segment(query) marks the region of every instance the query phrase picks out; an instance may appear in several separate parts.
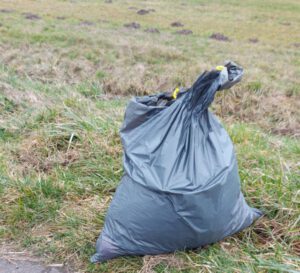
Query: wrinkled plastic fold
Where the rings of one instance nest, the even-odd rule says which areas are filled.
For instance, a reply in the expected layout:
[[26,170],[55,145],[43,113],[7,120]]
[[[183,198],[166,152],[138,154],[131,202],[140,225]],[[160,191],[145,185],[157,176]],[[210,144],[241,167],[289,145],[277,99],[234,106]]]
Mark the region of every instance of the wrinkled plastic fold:
[[175,99],[167,93],[161,93],[156,95],[133,98],[128,104],[120,133],[124,151],[124,175],[116,191],[107,213],[104,226],[96,245],[97,252],[90,260],[95,263],[125,255],[152,255],[172,252],[178,250],[192,249],[216,242],[249,226],[262,214],[259,210],[249,207],[246,202],[240,188],[240,179],[233,145],[226,131],[217,119],[208,109],[217,91],[229,88],[241,80],[244,70],[233,62],[228,62],[222,67],[202,74],[190,88],[180,90]]

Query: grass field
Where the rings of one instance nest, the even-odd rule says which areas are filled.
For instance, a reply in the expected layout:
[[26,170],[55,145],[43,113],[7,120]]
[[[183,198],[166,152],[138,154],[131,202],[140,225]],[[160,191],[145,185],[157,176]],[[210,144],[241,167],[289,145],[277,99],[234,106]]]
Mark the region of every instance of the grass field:
[[[0,243],[19,249],[26,249],[50,262],[65,263],[81,272],[266,272],[299,272],[300,268],[300,76],[300,5],[298,0],[269,0],[221,1],[195,0],[181,1],[173,0],[131,1],[61,0],[45,1],[15,0],[0,2]],[[133,95],[140,95],[190,85],[202,71],[223,63],[227,58],[236,61],[245,68],[245,80],[232,89],[218,94],[212,109],[225,125],[236,147],[243,192],[249,204],[262,210],[266,215],[247,229],[220,242],[198,251],[180,252],[168,255],[120,258],[96,266],[89,263],[89,257],[94,251],[95,241],[103,225],[106,210],[122,175],[122,149],[118,133],[127,101]],[[175,22],[184,26],[170,26]]]

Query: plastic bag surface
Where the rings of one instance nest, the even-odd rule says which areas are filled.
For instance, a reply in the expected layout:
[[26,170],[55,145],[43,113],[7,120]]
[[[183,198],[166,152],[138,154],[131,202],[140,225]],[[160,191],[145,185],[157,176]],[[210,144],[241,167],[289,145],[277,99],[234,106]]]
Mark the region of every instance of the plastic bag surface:
[[228,63],[209,72],[204,72],[190,88],[178,90],[174,94],[162,93],[156,95],[133,98],[128,104],[120,133],[124,151],[124,175],[116,191],[107,213],[104,226],[96,245],[97,253],[91,258],[91,262],[99,262],[125,255],[151,255],[196,248],[216,242],[249,226],[256,219],[261,216],[261,212],[248,206],[241,191],[237,163],[233,145],[226,131],[217,119],[208,109],[217,91],[229,88],[240,80],[244,70],[233,62]]

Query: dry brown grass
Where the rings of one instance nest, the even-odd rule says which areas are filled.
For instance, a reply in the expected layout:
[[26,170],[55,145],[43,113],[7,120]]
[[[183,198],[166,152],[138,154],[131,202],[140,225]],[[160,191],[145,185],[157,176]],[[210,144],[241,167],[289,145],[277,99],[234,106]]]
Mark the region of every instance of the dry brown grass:
[[1,60],[3,64],[7,65],[20,75],[30,77],[31,79],[40,81],[44,83],[52,82],[59,83],[77,83],[85,79],[91,78],[97,70],[97,66],[92,62],[82,57],[76,58],[76,60],[72,60],[66,56],[71,51],[67,50],[57,50],[55,47],[47,45],[35,46],[24,44],[16,48],[15,48],[10,45],[1,45],[0,50]]
[[75,136],[69,135],[47,136],[44,134],[32,133],[25,138],[20,144],[18,148],[13,152],[15,159],[19,166],[19,170],[23,176],[32,172],[33,171],[48,173],[53,168],[59,166],[65,167],[74,162],[80,159],[80,155],[79,150],[81,145],[77,143],[72,142],[72,138]]
[[[77,84],[88,79],[98,82],[102,92],[108,96],[117,95],[140,95],[154,93],[163,90],[169,90],[178,85],[189,86],[193,81],[198,73],[206,67],[195,62],[188,57],[184,57],[182,50],[169,46],[161,45],[153,47],[150,43],[142,45],[130,44],[130,40],[123,40],[120,45],[116,46],[114,54],[118,55],[118,60],[112,62],[104,56],[107,52],[102,52],[92,46],[92,51],[82,46],[80,55],[73,60],[68,57],[75,49],[70,48],[57,50],[54,46],[47,45],[12,48],[5,46],[1,47],[3,63],[12,68],[19,74],[38,81],[56,84],[66,83],[71,84]],[[214,103],[218,113],[230,120],[236,120],[246,122],[252,122],[259,125],[266,130],[277,134],[299,136],[300,112],[299,108],[300,95],[295,91],[290,91],[296,88],[295,76],[291,74],[294,84],[288,79],[281,80],[287,82],[286,87],[279,86],[257,76],[260,71],[250,71],[250,80],[246,74],[245,83],[232,91],[219,96],[218,100]],[[41,94],[28,90],[22,92],[16,91],[7,83],[1,83],[4,94],[18,105],[25,102],[37,107],[47,106],[47,101]],[[87,59],[83,54],[93,54]],[[257,80],[252,85],[251,79]],[[109,43],[113,44],[113,38]],[[182,67],[187,68],[182,71]]]
[[[53,1],[49,10],[49,4],[32,3],[27,1],[16,1],[13,13],[2,13],[9,20],[18,20],[13,29],[4,33],[7,43],[0,43],[1,62],[19,74],[41,82],[61,85],[76,84],[86,81],[96,82],[103,93],[109,95],[141,95],[171,89],[178,85],[189,86],[200,72],[228,59],[233,58],[245,67],[245,79],[240,88],[221,102],[222,106],[222,116],[226,115],[229,119],[255,123],[270,132],[285,135],[299,136],[299,100],[299,64],[297,60],[297,48],[298,30],[294,10],[295,1],[290,0],[284,9],[279,10],[276,6],[272,6],[272,17],[263,3],[254,4],[246,2],[238,6],[233,5],[231,10],[227,9],[227,4],[223,6],[212,3],[195,3],[183,6],[177,1],[170,8],[166,2],[141,3],[135,0],[130,7],[127,3],[95,3],[85,6],[82,2],[74,3]],[[188,38],[180,38],[175,35],[171,23],[175,21],[171,14],[177,14],[176,19],[195,34]],[[38,15],[42,18],[29,25],[23,22],[20,13],[29,12]],[[225,43],[208,39],[214,33],[228,37],[230,41]],[[132,21],[140,22],[141,29],[126,29],[123,24]],[[151,27],[159,28],[160,34],[145,33],[142,29]],[[156,11],[142,16],[138,15],[132,8]],[[40,102],[37,94],[25,94],[31,91],[26,91],[24,96]],[[190,17],[183,17],[178,11],[183,9]],[[73,22],[67,15],[70,10],[74,15]],[[2,9],[10,10],[12,5],[8,3]],[[66,16],[65,20],[56,20],[57,16]],[[18,43],[9,42],[16,38]],[[239,29],[234,27],[238,21]],[[17,38],[15,32],[21,37]],[[200,11],[202,16],[197,16]]]
[[2,95],[4,95],[8,100],[12,101],[15,105],[19,106],[24,105],[28,106],[28,104],[31,106],[39,108],[42,106],[44,106],[48,103],[46,99],[44,98],[42,94],[35,92],[31,90],[22,90],[22,91],[14,89],[12,86],[4,82],[0,82],[0,87]]
[[186,268],[187,264],[182,258],[178,257],[174,254],[166,254],[164,255],[159,255],[151,256],[147,255],[143,257],[143,265],[140,271],[137,272],[142,273],[155,273],[155,267],[161,264],[164,264],[165,268],[164,267],[164,272],[171,272],[168,270],[175,269],[180,271]]
[[237,88],[232,92],[228,92],[223,94],[219,94],[216,101],[213,106],[218,115],[228,122],[241,121],[258,125],[266,131],[271,132],[275,134],[288,135],[295,137],[300,137],[300,115],[299,111],[300,107],[300,96],[294,96],[290,97],[282,94],[276,94],[276,92],[260,92],[248,91],[241,88]]

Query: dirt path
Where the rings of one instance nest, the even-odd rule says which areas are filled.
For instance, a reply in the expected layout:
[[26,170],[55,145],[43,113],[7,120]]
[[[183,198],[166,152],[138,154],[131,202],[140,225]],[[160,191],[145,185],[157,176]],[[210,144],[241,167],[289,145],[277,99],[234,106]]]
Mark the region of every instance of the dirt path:
[[53,266],[46,266],[36,262],[26,261],[21,261],[15,260],[11,261],[4,259],[0,259],[0,273],[64,273],[65,271],[60,268]]
[[2,243],[0,246],[0,273],[70,273],[62,264],[54,264],[46,265],[41,258],[35,256],[31,253],[27,251],[20,251],[20,249],[13,245],[8,243]]

